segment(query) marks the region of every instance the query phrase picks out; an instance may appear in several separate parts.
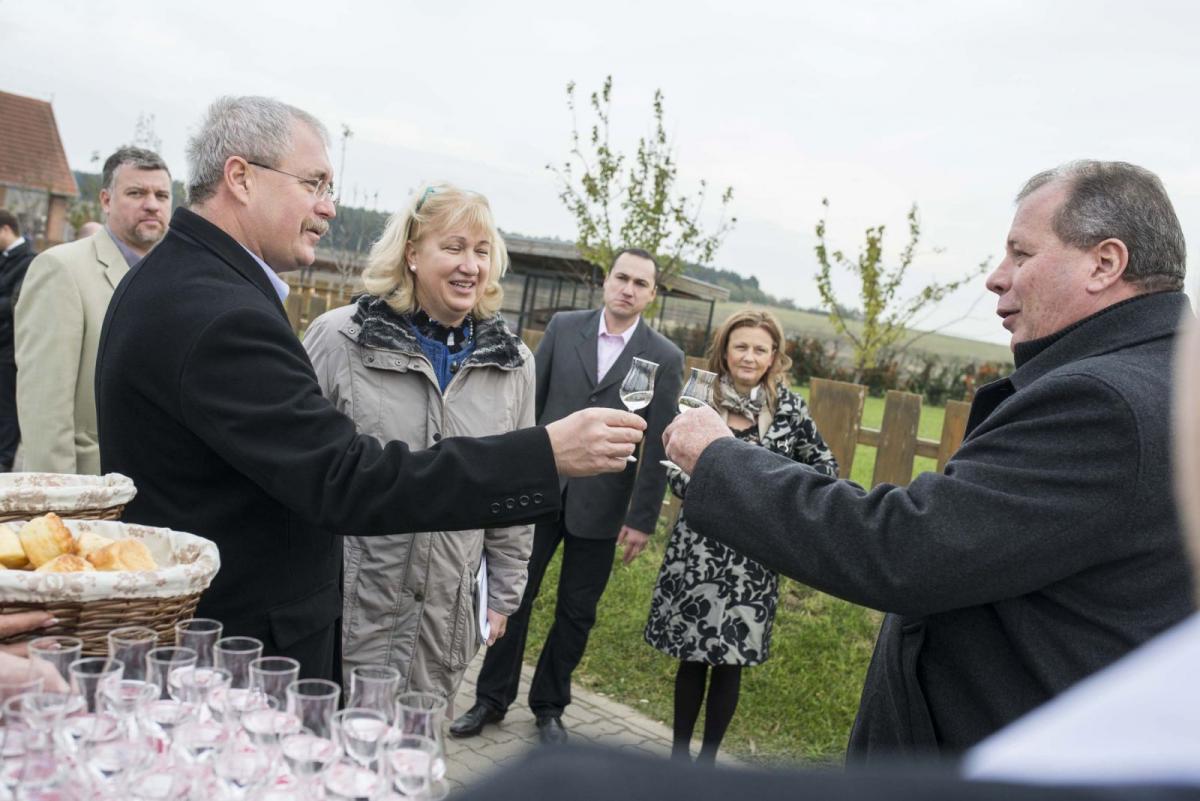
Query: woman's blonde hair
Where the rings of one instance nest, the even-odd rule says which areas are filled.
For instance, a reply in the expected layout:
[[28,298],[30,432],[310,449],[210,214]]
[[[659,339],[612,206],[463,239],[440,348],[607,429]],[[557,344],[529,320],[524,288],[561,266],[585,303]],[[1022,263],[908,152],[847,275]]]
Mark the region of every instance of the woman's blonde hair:
[[[722,376],[728,375],[730,371],[726,362],[726,353],[731,335],[737,329],[747,327],[761,328],[771,336],[774,347],[773,361],[762,381],[767,390],[765,402],[771,414],[775,412],[778,389],[781,383],[786,380],[787,372],[793,362],[784,351],[785,342],[782,326],[776,317],[770,312],[750,309],[746,309],[734,313],[723,322],[714,335],[707,352],[708,370]],[[719,403],[721,390],[719,384],[714,389],[715,400]]]
[[470,314],[477,319],[490,319],[500,310],[503,294],[500,282],[508,268],[508,256],[505,243],[494,221],[488,201],[482,194],[461,189],[449,184],[442,183],[426,185],[412,197],[405,210],[391,216],[380,239],[372,246],[363,275],[364,287],[369,294],[383,298],[394,311],[405,315],[417,309],[415,274],[408,269],[406,249],[409,243],[418,243],[425,234],[461,227],[482,233],[491,244],[490,269],[486,287]]

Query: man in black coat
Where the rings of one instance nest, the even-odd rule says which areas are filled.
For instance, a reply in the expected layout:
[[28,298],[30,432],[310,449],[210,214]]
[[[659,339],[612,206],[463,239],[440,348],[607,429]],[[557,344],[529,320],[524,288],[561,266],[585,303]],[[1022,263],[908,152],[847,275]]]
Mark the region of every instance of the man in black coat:
[[335,676],[342,548],[337,534],[382,535],[405,531],[466,529],[554,519],[558,511],[558,473],[581,475],[623,468],[645,424],[636,415],[597,409],[555,425],[476,440],[448,438],[432,449],[413,453],[400,441],[381,446],[323,399],[308,357],[288,322],[281,300],[287,288],[275,273],[313,263],[317,243],[335,214],[326,130],[312,115],[268,98],[242,97],[215,101],[189,147],[189,208],[177,210],[164,241],[121,282],[108,309],[98,356],[97,401],[103,471],[127,474],[139,491],[126,510],[125,520],[191,531],[217,542],[223,565],[196,612],[225,622],[225,633],[258,637],[270,653],[299,659],[304,677]]
[[1118,162],[1077,162],[1039,174],[1025,184],[1007,242],[1007,256],[987,280],[1012,341],[1017,370],[1008,378],[983,387],[974,399],[964,442],[942,474],[924,473],[905,488],[882,485],[868,492],[732,440],[716,414],[702,410],[679,417],[666,433],[668,456],[692,475],[688,500],[689,523],[777,570],[839,597],[888,612],[875,648],[850,744],[850,758],[962,750],[1181,620],[1191,611],[1191,584],[1171,496],[1169,410],[1174,333],[1190,306],[1182,291],[1186,252],[1179,222],[1159,180],[1145,169]]
[[619,389],[635,357],[658,363],[653,399],[642,411],[647,421],[646,443],[638,463],[630,463],[622,473],[562,481],[563,512],[559,519],[536,527],[527,585],[520,607],[509,620],[505,637],[489,647],[478,677],[475,705],[451,725],[450,732],[459,738],[478,735],[486,723],[502,720],[517,694],[532,606],[540,591],[543,574],[561,543],[563,551],[554,621],[540,655],[528,699],[542,742],[559,743],[567,736],[560,717],[570,701],[571,675],[583,656],[599,602],[611,574],[616,546],[623,543],[626,565],[645,547],[660,514],[666,481],[661,433],[675,414],[682,381],[682,351],[640,318],[656,294],[658,267],[650,253],[636,248],[618,252],[604,282],[604,306],[600,309],[556,313],[537,349],[537,421],[544,425],[589,407],[623,408]]
[[16,368],[14,354],[13,308],[29,265],[37,253],[22,235],[19,220],[9,210],[0,208],[0,472],[11,471],[20,436],[16,405]]

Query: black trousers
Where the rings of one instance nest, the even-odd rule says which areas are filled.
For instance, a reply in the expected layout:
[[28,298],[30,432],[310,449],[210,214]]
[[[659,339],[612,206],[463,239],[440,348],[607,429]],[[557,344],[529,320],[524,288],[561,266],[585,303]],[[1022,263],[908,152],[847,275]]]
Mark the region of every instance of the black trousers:
[[9,472],[12,468],[16,450],[20,439],[16,402],[16,364],[12,362],[0,359],[0,472]]
[[590,631],[595,622],[597,605],[611,574],[617,539],[586,539],[570,535],[561,520],[553,524],[538,525],[535,529],[527,586],[519,610],[508,619],[506,634],[487,650],[477,683],[476,702],[485,704],[502,713],[516,700],[532,605],[538,595],[547,566],[561,542],[563,554],[554,620],[539,658],[530,690],[529,705],[535,715],[559,715],[570,702],[570,679],[585,650]]

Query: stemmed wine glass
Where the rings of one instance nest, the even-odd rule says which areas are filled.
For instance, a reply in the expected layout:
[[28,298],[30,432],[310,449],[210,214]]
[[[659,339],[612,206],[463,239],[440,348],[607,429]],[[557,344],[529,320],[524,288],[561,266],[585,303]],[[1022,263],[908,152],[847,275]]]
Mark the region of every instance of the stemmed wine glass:
[[[678,403],[678,409],[681,414],[690,409],[711,406],[713,402],[713,389],[715,381],[718,377],[716,373],[691,367],[688,379],[681,393]],[[659,463],[669,469],[682,470],[675,463],[664,459]]]
[[[631,412],[635,412],[644,408],[650,404],[653,398],[655,377],[659,367],[658,363],[634,357],[628,372],[622,382],[619,392],[620,399],[625,407]],[[634,455],[628,455],[625,460],[632,462],[638,461]]]

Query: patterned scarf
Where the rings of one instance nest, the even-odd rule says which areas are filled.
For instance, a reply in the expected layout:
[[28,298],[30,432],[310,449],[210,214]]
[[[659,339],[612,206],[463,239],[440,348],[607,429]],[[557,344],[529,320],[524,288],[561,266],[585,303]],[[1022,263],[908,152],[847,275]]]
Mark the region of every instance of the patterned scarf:
[[719,405],[729,412],[740,415],[752,421],[757,421],[764,404],[766,395],[766,388],[761,384],[752,389],[750,398],[740,394],[730,378],[723,374],[720,378]]

